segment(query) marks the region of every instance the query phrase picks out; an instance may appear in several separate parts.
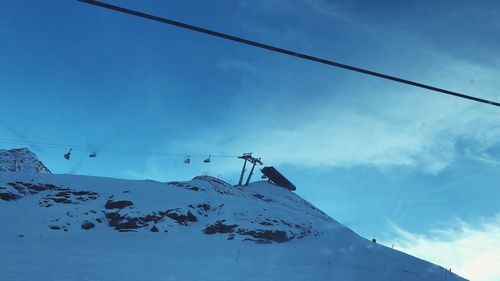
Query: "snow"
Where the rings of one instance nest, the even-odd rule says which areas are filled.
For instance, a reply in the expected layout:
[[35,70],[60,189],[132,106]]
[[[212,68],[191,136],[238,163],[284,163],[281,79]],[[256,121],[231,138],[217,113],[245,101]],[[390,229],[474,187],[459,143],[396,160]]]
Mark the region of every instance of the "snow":
[[51,173],[47,167],[39,160],[33,152],[26,148],[21,148],[17,149],[13,149],[9,150],[0,149],[0,171],[9,171],[14,172],[18,171],[40,173]]
[[[149,180],[138,181],[73,175],[58,175],[23,172],[0,172],[0,211],[2,215],[0,237],[0,275],[3,280],[253,280],[406,280],[465,280],[441,267],[364,239],[322,212],[293,192],[266,182],[255,182],[246,187],[235,187],[211,177],[204,176],[185,182],[157,182]],[[211,227],[221,232],[212,233],[205,229],[220,222],[228,228]],[[95,227],[85,230],[81,226],[85,222],[91,222]],[[105,209],[124,202],[131,205],[120,208]],[[155,227],[159,232],[152,232]]]

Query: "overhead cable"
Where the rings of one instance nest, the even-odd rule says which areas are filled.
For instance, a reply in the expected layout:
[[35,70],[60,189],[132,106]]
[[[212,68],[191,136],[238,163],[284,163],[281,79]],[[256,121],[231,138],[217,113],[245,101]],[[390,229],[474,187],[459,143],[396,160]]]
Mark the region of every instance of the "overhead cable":
[[425,89],[432,91],[457,97],[491,105],[500,107],[500,103],[444,89],[409,80],[357,67],[301,53],[273,46],[243,38],[230,35],[216,31],[161,17],[125,8],[94,0],[78,0],[78,1],[119,12],[147,19],[206,34],[220,38],[260,48],[319,63],[352,71],[372,76],[405,84]]
[[[106,148],[98,149],[97,148],[97,152],[102,153],[126,154],[143,155],[154,155],[170,157],[184,157],[188,156],[193,157],[207,157],[208,154],[213,158],[236,158],[238,155],[216,154],[208,153],[204,154],[194,153],[169,152],[159,151],[135,150],[128,149]],[[27,141],[12,139],[0,139],[0,143],[9,144],[21,145],[36,146],[48,149],[66,150],[69,148],[76,151],[88,151],[90,150],[86,147],[78,145],[60,144],[43,142]]]

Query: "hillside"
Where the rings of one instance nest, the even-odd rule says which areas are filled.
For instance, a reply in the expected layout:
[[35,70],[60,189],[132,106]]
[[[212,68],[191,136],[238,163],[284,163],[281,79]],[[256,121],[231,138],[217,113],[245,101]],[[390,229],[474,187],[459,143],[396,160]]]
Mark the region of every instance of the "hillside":
[[406,280],[464,280],[441,267],[364,239],[322,212],[293,192],[263,181],[253,183],[246,187],[236,187],[212,177],[201,176],[185,182],[171,182],[139,181],[71,175],[58,175],[23,172],[0,172],[0,212],[2,216],[2,230],[0,234],[0,259],[2,280],[256,280]]

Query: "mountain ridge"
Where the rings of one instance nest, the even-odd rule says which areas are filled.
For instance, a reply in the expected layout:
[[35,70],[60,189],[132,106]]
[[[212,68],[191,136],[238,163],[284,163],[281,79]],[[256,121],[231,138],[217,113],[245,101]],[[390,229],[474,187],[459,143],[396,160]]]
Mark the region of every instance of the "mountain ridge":
[[36,155],[27,148],[17,148],[8,150],[4,149],[0,149],[0,172],[8,171],[12,172],[16,172],[20,171],[24,172],[45,173],[51,173],[51,171],[38,159]]
[[292,191],[265,181],[252,182],[247,186],[234,186],[220,179],[209,176],[198,176],[189,181],[160,182],[151,180],[130,180],[89,176],[52,174],[32,152],[25,149],[0,150],[0,213],[2,217],[0,236],[0,264],[4,267],[0,274],[6,280],[121,280],[254,280],[256,275],[261,280],[376,280],[385,281],[450,280],[461,281],[465,280],[444,268],[365,239],[332,218]]
[[[1,246],[10,258],[0,256],[0,260],[13,267],[6,271],[12,275],[25,274],[16,271],[13,262],[22,262],[22,257],[11,259],[19,249],[40,258],[23,270],[30,272],[45,264],[42,257],[56,249],[61,256],[73,255],[62,245],[74,241],[68,248],[87,255],[76,263],[84,267],[95,263],[97,253],[106,249],[110,251],[101,254],[110,258],[117,251],[127,256],[132,254],[142,257],[126,264],[140,273],[143,259],[150,260],[150,255],[169,261],[168,271],[154,267],[157,275],[147,280],[164,280],[159,277],[171,276],[183,280],[220,280],[220,266],[204,260],[205,268],[198,273],[175,270],[205,257],[226,265],[231,276],[239,280],[250,280],[253,273],[270,266],[281,272],[268,272],[261,280],[322,280],[329,278],[340,280],[445,280],[466,280],[441,267],[365,239],[327,215],[293,192],[264,181],[254,182],[247,187],[233,186],[210,176],[199,176],[190,181],[160,182],[149,180],[127,180],[85,176],[11,172],[0,172],[0,211],[6,219],[0,236]],[[127,252],[113,248],[120,241],[127,241]],[[100,280],[115,280],[103,272],[93,277]],[[79,274],[92,275],[88,270],[78,268]],[[239,262],[241,249],[245,249],[244,259]],[[127,280],[141,280],[140,275],[135,279],[119,275]],[[72,276],[77,273],[64,271],[68,275]],[[60,257],[51,262],[63,262]],[[113,266],[118,266],[115,261],[109,260]],[[234,259],[238,256],[236,269]],[[49,242],[56,238],[58,243]],[[38,246],[25,246],[34,243]]]

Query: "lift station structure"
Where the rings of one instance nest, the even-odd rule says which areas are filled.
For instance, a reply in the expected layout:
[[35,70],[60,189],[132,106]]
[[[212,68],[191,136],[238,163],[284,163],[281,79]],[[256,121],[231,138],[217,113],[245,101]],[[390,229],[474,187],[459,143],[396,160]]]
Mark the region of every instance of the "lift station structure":
[[[270,167],[265,167],[261,169],[262,174],[264,175],[263,178],[267,177],[269,181],[276,185],[293,191],[296,190],[296,186],[293,184],[284,176],[276,169],[272,166],[268,166]],[[248,186],[251,178],[253,174],[256,164],[263,165],[261,158],[256,158],[252,156],[252,153],[243,153],[243,155],[238,157],[239,159],[243,159],[244,163],[242,169],[238,184],[238,186],[243,186],[243,180],[246,170],[247,161],[248,162],[252,163],[252,167],[244,185]]]
[[271,182],[279,186],[293,191],[296,190],[296,186],[292,183],[276,169],[274,167],[270,166],[269,167],[265,167],[261,169],[261,171],[269,180]]
[[263,165],[263,163],[260,158],[256,158],[252,156],[252,153],[243,153],[243,155],[238,157],[239,158],[244,160],[244,162],[243,166],[239,180],[238,185],[241,186],[246,169],[247,162],[250,162],[252,165],[252,167],[245,183],[245,186],[249,186],[248,185],[253,174],[254,169],[256,165],[256,164]]

